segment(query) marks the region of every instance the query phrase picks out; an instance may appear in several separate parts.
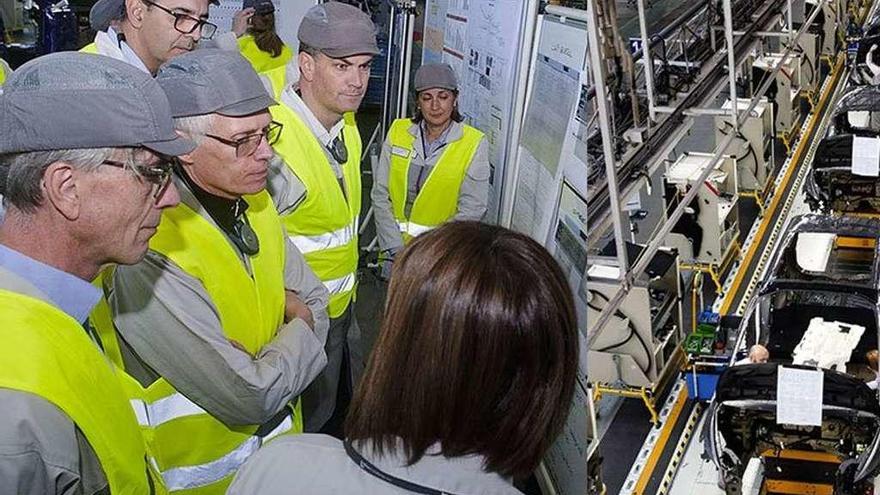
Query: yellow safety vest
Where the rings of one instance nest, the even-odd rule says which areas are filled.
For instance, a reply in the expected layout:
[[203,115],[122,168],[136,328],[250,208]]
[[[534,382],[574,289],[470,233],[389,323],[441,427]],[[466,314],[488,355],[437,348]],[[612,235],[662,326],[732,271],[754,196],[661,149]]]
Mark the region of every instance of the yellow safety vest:
[[[42,397],[62,410],[83,433],[96,454],[113,494],[141,495],[151,493],[146,448],[128,398],[122,388],[112,365],[89,338],[81,325],[59,309],[41,300],[6,290],[0,290],[0,340],[3,344],[0,348],[0,387],[27,392]],[[160,482],[156,487],[158,493],[165,493]]]
[[99,54],[99,52],[97,46],[95,42],[92,42],[80,49],[79,52],[86,53],[95,54]]
[[285,66],[292,57],[293,53],[287,45],[283,45],[281,53],[277,57],[273,57],[271,54],[260,49],[257,45],[252,35],[244,35],[238,39],[238,44],[241,55],[250,62],[256,72],[259,73],[265,72],[276,68]]
[[274,146],[276,152],[306,187],[306,199],[282,219],[291,239],[303,254],[306,261],[331,294],[327,311],[331,318],[340,317],[348,307],[355,294],[358,257],[358,226],[361,203],[361,178],[360,174],[361,140],[352,112],[345,114],[342,134],[348,153],[348,161],[342,165],[346,196],[342,191],[321,144],[304,121],[291,109],[282,104],[269,107],[273,119],[283,124],[284,132]]
[[[284,241],[280,218],[267,192],[244,196],[249,205],[246,215],[260,242],[260,252],[250,258],[252,277],[243,266],[238,255],[221,232],[207,220],[182,203],[174,208],[165,210],[157,232],[150,242],[150,248],[171,260],[185,272],[201,281],[218,312],[225,337],[240,343],[252,356],[273,339],[284,318],[285,302],[283,273],[285,261]],[[145,433],[169,491],[176,494],[223,494],[240,466],[266,441],[280,434],[302,432],[302,418],[299,400],[294,408],[293,418],[289,417],[263,439],[254,435],[258,426],[226,426],[187,398],[162,378],[144,389],[128,376],[125,387],[141,389],[130,393],[138,422],[150,433]],[[114,330],[100,321],[99,310],[92,313],[93,324],[99,331],[109,356],[121,360]]]
[[461,139],[448,143],[415,199],[409,218],[404,215],[408,191],[408,173],[413,154],[413,145],[416,138],[408,131],[414,123],[409,119],[398,119],[393,122],[388,134],[392,150],[390,165],[388,189],[394,215],[397,221],[404,243],[408,243],[413,237],[430,230],[451,219],[457,212],[460,188],[475,153],[483,137],[483,133],[467,125],[463,125],[463,135]]
[[4,84],[7,77],[7,71],[5,63],[0,62],[0,87]]
[[263,76],[269,79],[272,87],[272,92],[273,96],[276,100],[280,99],[282,93],[284,89],[286,81],[286,66],[283,66],[269,70],[261,74]]

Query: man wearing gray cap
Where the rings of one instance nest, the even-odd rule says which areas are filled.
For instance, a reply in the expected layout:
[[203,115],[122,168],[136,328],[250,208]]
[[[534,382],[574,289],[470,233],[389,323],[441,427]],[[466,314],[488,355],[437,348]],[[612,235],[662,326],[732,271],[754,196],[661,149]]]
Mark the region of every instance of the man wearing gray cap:
[[6,217],[0,228],[0,395],[0,492],[19,494],[153,493],[162,480],[153,476],[145,442],[123,387],[124,374],[112,367],[102,352],[102,344],[87,320],[102,297],[101,291],[90,283],[106,263],[132,264],[141,260],[158,225],[162,209],[172,207],[180,200],[175,186],[170,183],[171,157],[192,151],[194,144],[176,134],[166,97],[154,79],[124,63],[104,57],[67,52],[43,56],[22,66],[8,79],[0,100],[0,161]]
[[278,212],[265,189],[272,144],[283,129],[271,119],[268,109],[274,102],[247,61],[236,52],[204,48],[175,58],[161,68],[156,78],[168,96],[180,132],[198,142],[198,148],[180,158],[181,166],[175,170],[174,182],[180,190],[181,204],[163,213],[162,222],[143,263],[116,269],[109,298],[125,370],[136,378],[147,403],[142,425],[149,429],[159,469],[168,489],[174,493],[223,493],[239,466],[265,441],[279,434],[301,432],[303,419],[297,397],[327,364],[323,346],[328,330],[327,291],[286,236]]
[[160,66],[173,57],[193,50],[201,40],[212,39],[217,26],[207,21],[209,3],[219,4],[219,0],[99,0],[90,10],[90,22],[97,33],[94,42],[84,47],[81,51],[100,54],[124,61],[154,75]]
[[390,273],[391,261],[409,240],[450,220],[481,220],[487,209],[490,170],[487,148],[483,133],[464,123],[458,108],[458,83],[453,69],[447,64],[425,64],[417,70],[414,80],[417,108],[414,119],[397,119],[391,125],[374,171],[371,195],[378,242],[384,258],[382,272],[387,277]]
[[[363,352],[357,345],[358,330],[352,304],[356,286],[358,258],[358,225],[361,203],[361,141],[354,117],[367,88],[372,58],[379,53],[375,36],[375,27],[369,17],[356,7],[332,1],[309,8],[297,31],[300,43],[298,56],[299,82],[286,82],[283,69],[267,74],[281,103],[270,110],[274,119],[285,126],[286,132],[273,146],[276,152],[306,187],[306,199],[282,219],[290,236],[330,293],[329,312],[331,322],[326,348],[329,365],[304,396],[306,431],[319,431],[334,413],[338,387],[343,387],[343,396],[350,395],[352,375],[358,376],[363,366]],[[284,191],[270,190],[274,197],[283,195]],[[345,405],[340,404],[339,409],[344,417]],[[341,373],[346,366],[351,373]]]

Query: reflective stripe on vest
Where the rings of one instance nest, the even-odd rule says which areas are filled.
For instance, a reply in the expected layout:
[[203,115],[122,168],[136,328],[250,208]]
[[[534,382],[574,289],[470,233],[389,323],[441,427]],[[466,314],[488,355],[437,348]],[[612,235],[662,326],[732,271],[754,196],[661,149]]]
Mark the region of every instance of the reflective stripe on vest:
[[[218,314],[224,336],[241,344],[251,355],[255,355],[272,339],[283,322],[285,305],[283,273],[284,269],[285,243],[280,219],[267,192],[244,197],[249,205],[246,215],[260,242],[260,252],[249,258],[251,273],[247,271],[234,248],[216,227],[183,203],[165,210],[157,232],[150,242],[150,249],[161,254],[202,284]],[[130,405],[150,442],[163,478],[175,493],[224,494],[235,470],[254,452],[246,446],[260,441],[255,435],[258,425],[228,427],[181,394],[162,377],[145,389],[130,378],[122,384],[129,392]],[[293,417],[282,423],[290,426],[283,431],[302,431],[301,407],[297,401]],[[103,340],[108,331],[100,331]],[[111,338],[115,338],[115,331],[110,329]]]
[[300,236],[290,236],[291,240],[303,254],[345,246],[356,238],[358,227],[358,220],[356,219],[353,223],[336,231],[312,236],[298,235]]
[[[294,426],[293,421],[289,415],[284,420],[263,438],[255,435],[248,438],[232,451],[217,460],[199,465],[178,467],[162,471],[161,475],[167,488],[175,491],[202,487],[218,482],[235,473],[244,462],[264,443],[282,434],[290,432]],[[189,414],[188,407],[195,407],[203,414],[207,414],[203,410],[180,394],[176,394],[183,398],[189,405],[179,404],[183,407],[179,411],[181,417]],[[132,400],[135,410],[139,407],[146,411],[149,407],[142,403],[136,406]],[[152,422],[152,427],[161,423]],[[149,422],[143,426],[150,426]]]
[[[306,261],[321,281],[326,285],[336,280],[356,276],[359,255],[357,230],[361,203],[361,183],[360,168],[361,142],[353,114],[346,114],[344,127],[342,132],[349,158],[342,168],[347,197],[343,192],[322,146],[311,130],[295,112],[284,104],[269,107],[273,119],[283,124],[286,129],[274,146],[275,151],[302,182],[306,189],[306,197],[302,203],[283,217],[283,222],[291,238],[303,253]],[[353,284],[345,283],[346,290],[331,293],[328,311],[330,318],[340,317],[348,307],[353,297],[357,281]],[[275,77],[273,87],[283,87]]]
[[323,282],[331,296],[335,294],[343,294],[351,291],[355,288],[356,282],[356,275],[353,273],[340,278]]
[[[4,343],[0,350],[0,387],[27,392],[43,398],[58,407],[82,432],[97,457],[112,493],[130,495],[151,493],[147,472],[147,453],[144,440],[112,365],[86,333],[79,323],[56,307],[37,299],[6,290],[0,290],[0,339]],[[157,491],[164,493],[160,482]]]
[[172,420],[188,416],[208,413],[199,406],[191,401],[185,396],[179,393],[174,394],[163,398],[151,404],[139,399],[131,399],[130,402],[140,425],[155,427]]
[[427,226],[421,225],[411,222],[398,222],[398,226],[401,233],[407,235],[411,237],[415,237],[423,233],[433,230],[437,226]]
[[393,122],[388,134],[390,144],[395,148],[408,150],[406,155],[391,153],[388,189],[393,211],[405,243],[415,236],[425,232],[453,218],[458,209],[458,202],[461,185],[476,151],[483,137],[482,133],[467,125],[462,124],[462,137],[447,144],[431,171],[413,203],[409,218],[405,214],[408,192],[408,179],[415,138],[410,132],[413,122],[409,119],[398,119]]

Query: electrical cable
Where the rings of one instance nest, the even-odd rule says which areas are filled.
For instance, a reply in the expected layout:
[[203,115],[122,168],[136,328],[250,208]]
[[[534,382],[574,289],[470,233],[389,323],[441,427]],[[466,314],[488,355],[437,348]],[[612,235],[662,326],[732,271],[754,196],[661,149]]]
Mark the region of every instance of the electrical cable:
[[[738,161],[743,159],[751,155],[753,161],[754,167],[754,173],[757,178],[757,173],[758,161],[756,152],[752,143],[743,135],[741,131],[737,131],[736,136],[739,139],[743,140],[748,146],[748,151],[745,155],[741,156],[735,156],[735,159]],[[719,132],[726,137],[730,134],[723,129],[718,129]],[[727,121],[723,121],[725,126],[732,129],[733,127],[731,123]]]
[[[595,349],[596,352],[603,352],[620,347],[630,341],[635,336],[645,352],[648,362],[647,366],[643,366],[633,355],[634,360],[642,372],[647,375],[652,363],[652,356],[649,348],[643,339],[636,330],[629,318],[618,309],[615,312],[615,316],[626,321],[629,331],[629,335],[624,339],[618,343],[603,347],[599,349]],[[604,300],[607,305],[609,301],[608,297],[601,293],[592,289],[587,290],[592,295],[598,296]],[[601,312],[601,309],[588,302],[587,306],[595,311]]]

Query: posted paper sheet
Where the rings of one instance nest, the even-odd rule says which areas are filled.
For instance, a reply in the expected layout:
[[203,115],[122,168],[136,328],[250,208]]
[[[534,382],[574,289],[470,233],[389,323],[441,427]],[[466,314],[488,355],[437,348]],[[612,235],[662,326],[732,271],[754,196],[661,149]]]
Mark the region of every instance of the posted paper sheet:
[[877,177],[880,173],[880,138],[853,136],[851,164],[853,174],[863,176]]
[[816,426],[821,426],[822,418],[823,390],[823,372],[819,370],[804,370],[779,366],[777,378],[777,424]]

